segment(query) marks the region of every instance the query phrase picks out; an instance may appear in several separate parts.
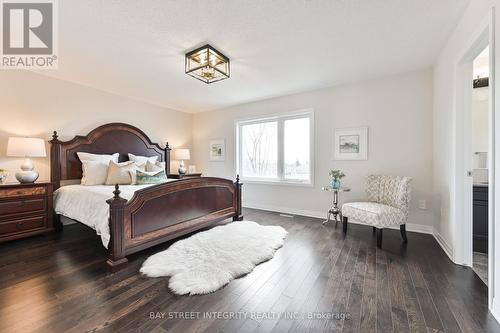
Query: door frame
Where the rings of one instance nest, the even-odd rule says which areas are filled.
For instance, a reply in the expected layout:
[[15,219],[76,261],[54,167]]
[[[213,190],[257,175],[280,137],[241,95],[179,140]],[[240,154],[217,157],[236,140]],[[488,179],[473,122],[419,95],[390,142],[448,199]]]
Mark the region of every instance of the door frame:
[[496,229],[494,229],[495,213],[495,205],[500,204],[500,199],[495,197],[495,185],[500,179],[495,178],[496,156],[500,156],[500,151],[495,151],[495,24],[495,10],[493,7],[489,14],[478,27],[470,41],[464,45],[463,51],[459,56],[459,60],[456,68],[455,107],[455,170],[454,174],[455,180],[454,198],[455,208],[455,226],[453,236],[453,261],[458,264],[472,266],[473,241],[472,230],[473,223],[472,210],[472,177],[467,174],[472,170],[472,130],[470,125],[472,104],[472,62],[485,47],[489,45],[489,154],[488,158],[489,180],[488,231],[489,235],[488,244],[489,249],[488,262],[488,306],[492,310],[495,281],[495,269],[494,264],[496,255],[494,242]]

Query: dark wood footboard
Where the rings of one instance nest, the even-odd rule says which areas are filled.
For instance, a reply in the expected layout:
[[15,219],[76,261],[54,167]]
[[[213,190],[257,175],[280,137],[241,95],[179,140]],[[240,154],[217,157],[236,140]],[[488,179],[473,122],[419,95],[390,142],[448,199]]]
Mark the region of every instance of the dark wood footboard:
[[192,232],[229,218],[236,220],[242,220],[241,209],[241,184],[238,177],[235,182],[220,178],[203,177],[187,179],[160,184],[137,191],[130,201],[121,198],[119,187],[115,186],[114,197],[107,201],[110,206],[110,226],[111,240],[108,248],[109,252],[107,263],[110,267],[115,268],[127,262],[126,256],[166,241]]

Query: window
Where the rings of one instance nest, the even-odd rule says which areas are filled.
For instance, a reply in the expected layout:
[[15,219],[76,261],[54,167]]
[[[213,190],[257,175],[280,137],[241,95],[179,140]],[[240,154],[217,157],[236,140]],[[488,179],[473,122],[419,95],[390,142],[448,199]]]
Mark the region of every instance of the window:
[[237,122],[237,168],[241,178],[247,181],[298,184],[312,184],[312,137],[313,115],[312,111],[283,115]]

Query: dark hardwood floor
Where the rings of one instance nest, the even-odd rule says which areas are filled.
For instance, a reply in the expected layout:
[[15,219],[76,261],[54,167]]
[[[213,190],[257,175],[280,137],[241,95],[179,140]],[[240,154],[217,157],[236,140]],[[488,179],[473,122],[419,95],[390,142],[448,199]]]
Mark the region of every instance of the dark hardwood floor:
[[[146,256],[167,248],[166,244],[129,257],[129,266],[113,275],[105,270],[105,253],[97,236],[80,225],[67,226],[61,234],[37,237],[0,244],[0,332],[218,332],[496,332],[500,332],[500,327],[487,310],[487,288],[471,269],[452,264],[433,238],[428,235],[408,233],[409,243],[401,244],[399,230],[384,230],[383,250],[378,249],[371,227],[350,224],[347,237],[343,236],[341,225],[321,226],[321,220],[303,217],[286,218],[274,213],[245,209],[245,219],[265,224],[280,225],[289,231],[289,236],[283,248],[278,251],[273,259],[260,265],[249,275],[235,280],[219,291],[204,296],[177,296],[168,291],[168,278],[146,278],[137,273]],[[231,320],[207,319],[202,316],[219,311],[220,315],[234,316]],[[348,319],[324,318],[347,313]],[[278,317],[277,313],[287,313],[290,318]],[[324,316],[312,321],[307,316]],[[180,315],[200,318],[186,320]]]

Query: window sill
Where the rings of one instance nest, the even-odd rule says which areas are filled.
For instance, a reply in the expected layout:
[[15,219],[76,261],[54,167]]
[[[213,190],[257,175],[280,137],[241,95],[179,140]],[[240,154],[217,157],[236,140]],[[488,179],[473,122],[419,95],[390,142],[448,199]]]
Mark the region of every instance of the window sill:
[[245,178],[240,178],[241,182],[243,183],[254,184],[269,185],[286,186],[299,187],[312,188],[314,187],[314,183],[308,183],[289,181],[279,181],[265,180],[261,180]]

